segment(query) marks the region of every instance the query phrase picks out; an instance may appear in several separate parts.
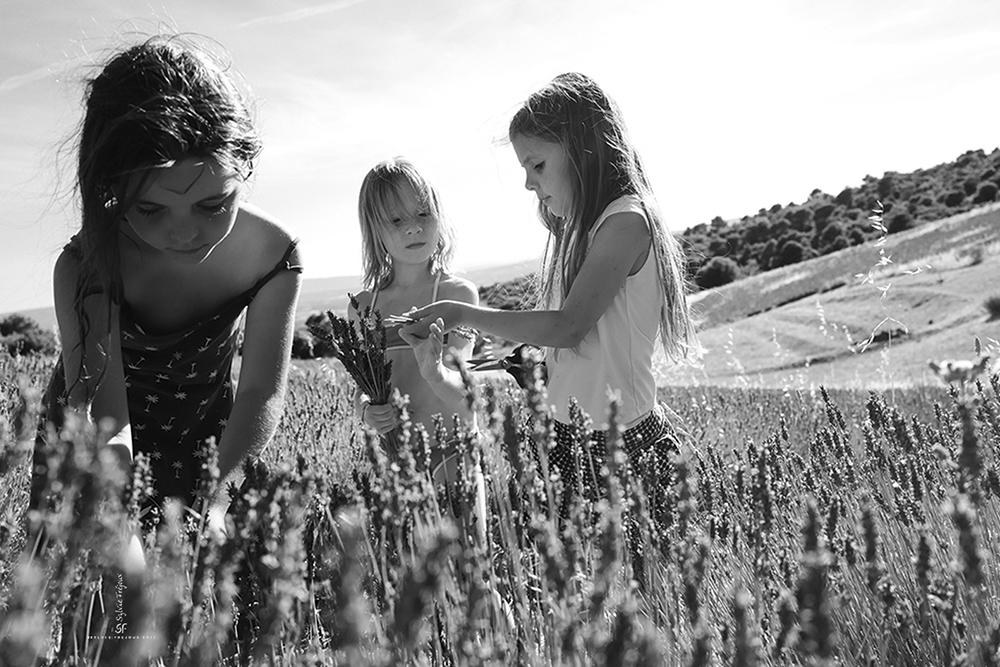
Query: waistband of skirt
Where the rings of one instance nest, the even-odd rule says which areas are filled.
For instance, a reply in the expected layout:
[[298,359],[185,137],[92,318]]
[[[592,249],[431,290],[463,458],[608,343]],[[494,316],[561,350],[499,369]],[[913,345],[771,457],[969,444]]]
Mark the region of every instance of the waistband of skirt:
[[[621,433],[622,439],[626,448],[631,448],[656,441],[670,430],[670,423],[663,409],[658,403],[639,423]],[[553,420],[555,433],[558,439],[565,440],[573,437],[577,427],[557,420]],[[604,443],[607,435],[607,431],[597,431],[591,430],[589,434],[589,440]]]

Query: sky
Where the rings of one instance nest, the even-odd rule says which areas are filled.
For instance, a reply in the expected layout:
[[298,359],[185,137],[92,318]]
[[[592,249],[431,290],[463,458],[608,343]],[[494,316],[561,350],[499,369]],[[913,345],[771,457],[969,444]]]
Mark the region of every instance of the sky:
[[839,0],[830,3],[789,0],[647,0],[334,0],[248,0],[214,3],[197,0],[115,3],[99,0],[5,0],[0,13],[0,313],[51,306],[51,270],[62,245],[79,227],[73,184],[73,137],[81,116],[83,82],[115,50],[150,34],[179,32],[203,34],[223,47],[251,93],[264,145],[249,199],[300,236],[308,278],[357,275],[362,271],[356,197],[364,174],[381,159],[401,154],[414,160],[436,186],[458,235],[457,270],[526,261],[531,268],[546,240],[512,149],[503,140],[508,118],[528,95],[560,72],[579,71],[592,77],[618,102],[671,230],[678,232],[718,216],[735,219],[773,205],[804,201],[816,187],[833,194],[886,171],[907,172],[953,160],[967,150],[998,147],[996,112],[1000,95],[1000,7],[994,0]]

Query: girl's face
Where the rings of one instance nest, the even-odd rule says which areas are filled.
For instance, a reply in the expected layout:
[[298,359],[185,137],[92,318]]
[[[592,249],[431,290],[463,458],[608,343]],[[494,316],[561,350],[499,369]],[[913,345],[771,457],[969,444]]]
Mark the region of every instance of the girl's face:
[[573,193],[569,159],[566,151],[561,144],[522,135],[515,135],[510,139],[517,158],[526,174],[525,188],[535,193],[539,200],[553,216],[565,218],[571,215],[573,202]]
[[436,251],[439,239],[438,234],[438,220],[429,203],[422,203],[411,185],[405,184],[399,188],[399,196],[389,203],[386,208],[389,223],[381,228],[381,238],[389,254],[395,262],[413,264],[426,264]]
[[157,170],[144,190],[126,212],[125,217],[134,236],[172,261],[183,264],[193,265],[202,263],[231,232],[235,223],[243,180],[235,171],[219,164],[215,159],[191,157],[178,161],[171,166]]

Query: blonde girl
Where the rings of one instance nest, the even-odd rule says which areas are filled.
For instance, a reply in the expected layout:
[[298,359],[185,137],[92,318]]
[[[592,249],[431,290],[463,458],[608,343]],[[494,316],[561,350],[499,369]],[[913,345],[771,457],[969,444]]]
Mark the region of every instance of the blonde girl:
[[684,359],[697,344],[685,297],[684,259],[678,243],[666,229],[640,161],[617,107],[595,82],[580,73],[561,74],[527,100],[510,121],[508,137],[526,177],[525,187],[538,197],[540,220],[550,233],[542,284],[544,309],[529,311],[504,311],[442,300],[407,314],[420,320],[406,330],[420,336],[432,322],[443,322],[445,330],[464,325],[545,348],[549,397],[559,439],[550,457],[571,489],[578,475],[572,457],[569,407],[572,397],[593,420],[594,430],[590,435],[595,466],[601,463],[609,397],[614,391],[620,398],[619,422],[624,429],[624,445],[633,460],[650,451],[666,456],[677,447],[671,427],[657,402],[652,360],[657,336],[670,359]]
[[[361,187],[358,210],[362,235],[365,290],[358,295],[359,307],[373,306],[383,315],[405,312],[415,305],[440,299],[473,306],[478,305],[478,291],[472,283],[449,273],[454,250],[454,232],[443,214],[438,193],[409,160],[398,157],[380,162],[366,176]],[[472,426],[476,421],[465,400],[465,391],[459,372],[447,362],[449,358],[465,360],[470,355],[474,341],[466,332],[445,334],[441,323],[430,320],[423,337],[403,333],[398,326],[388,328],[387,356],[392,360],[392,384],[404,395],[408,395],[410,418],[433,434],[433,415],[441,414],[448,424],[455,413]],[[372,404],[369,397],[358,390],[355,400],[357,415],[366,424],[383,435],[397,427],[400,418],[394,406]],[[455,470],[454,451],[445,450],[433,452],[432,466],[437,481],[454,481]]]

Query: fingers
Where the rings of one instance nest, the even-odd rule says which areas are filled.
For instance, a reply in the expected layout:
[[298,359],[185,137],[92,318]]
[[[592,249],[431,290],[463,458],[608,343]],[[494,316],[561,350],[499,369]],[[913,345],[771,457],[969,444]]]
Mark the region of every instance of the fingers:
[[399,331],[399,336],[404,342],[413,347],[421,343],[425,339],[415,334],[415,333],[406,329],[410,326],[417,326],[415,325],[407,325],[407,327],[401,327]]
[[439,343],[443,345],[445,333],[444,322],[442,318],[439,317],[429,325],[429,329],[430,335],[434,337]]
[[422,319],[428,315],[433,308],[434,304],[429,304],[425,306],[418,309],[416,306],[411,307],[410,310],[405,313],[408,317],[411,317],[418,320]]

